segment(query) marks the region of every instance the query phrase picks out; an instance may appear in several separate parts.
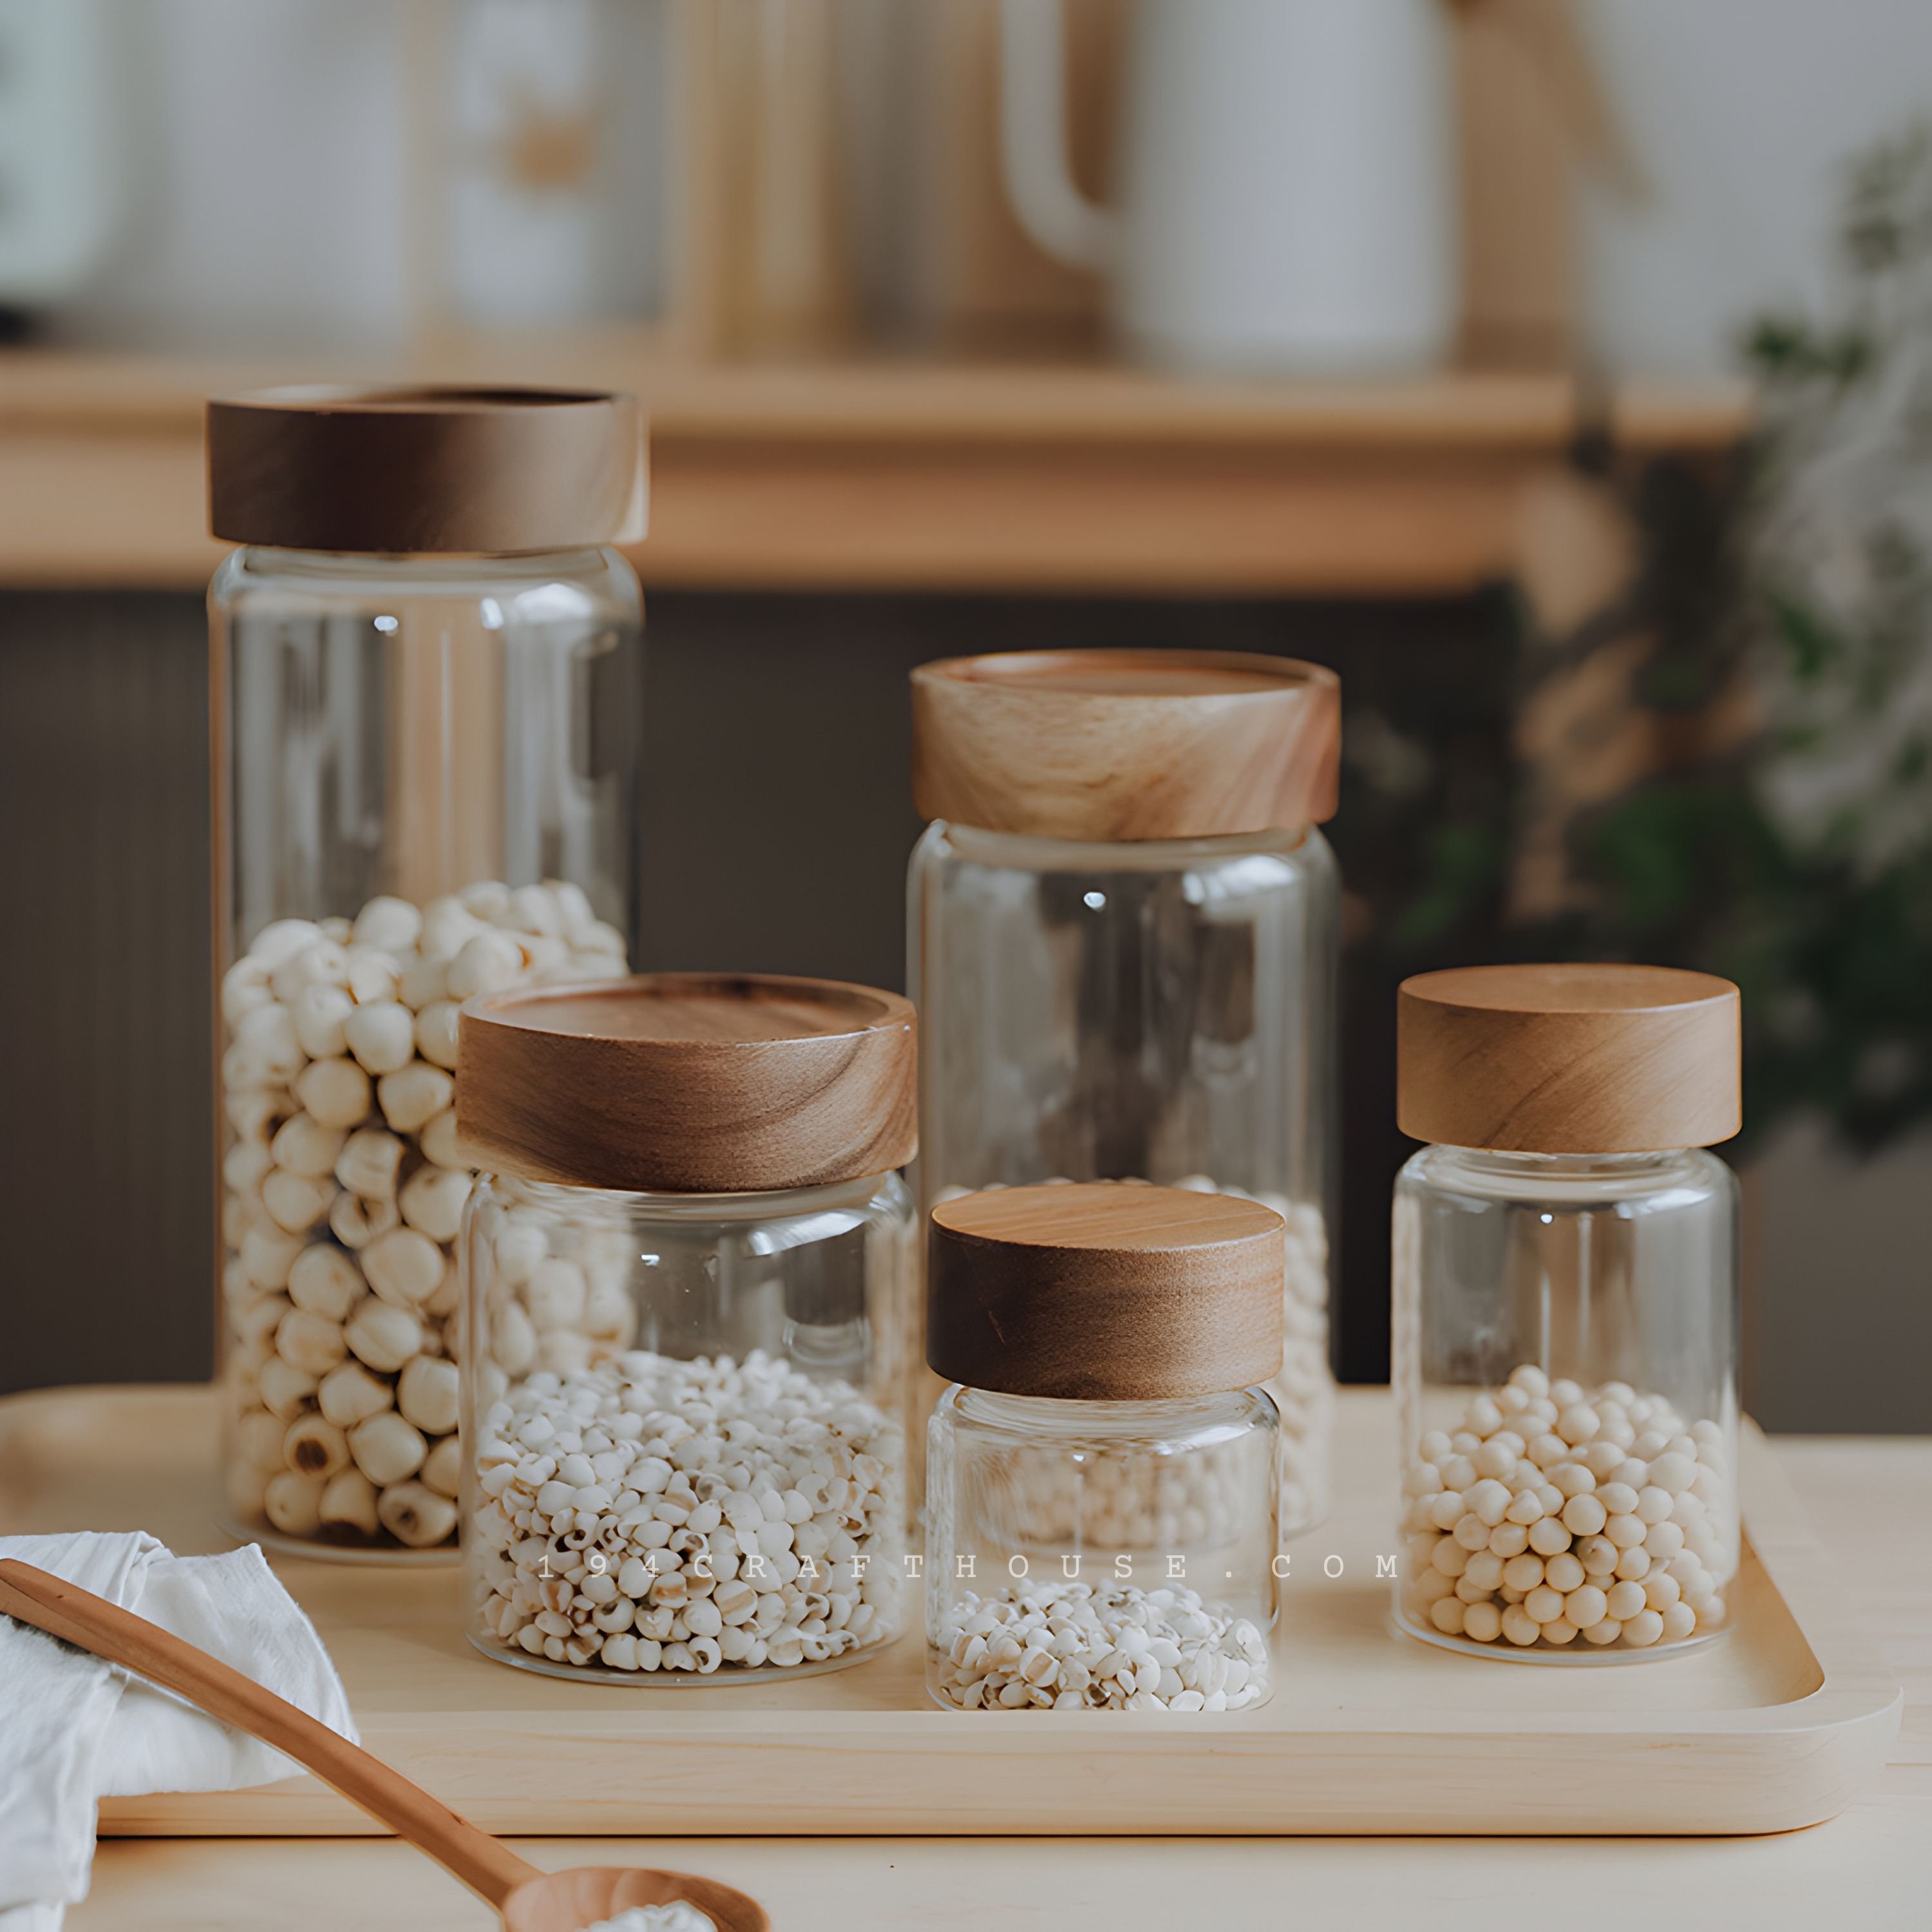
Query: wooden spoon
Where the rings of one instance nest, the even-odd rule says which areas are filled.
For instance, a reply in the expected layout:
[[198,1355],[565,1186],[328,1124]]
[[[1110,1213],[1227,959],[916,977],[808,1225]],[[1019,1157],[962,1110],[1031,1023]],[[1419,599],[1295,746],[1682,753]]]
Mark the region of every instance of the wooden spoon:
[[710,1917],[720,1932],[769,1932],[769,1917],[754,1900],[735,1889],[695,1876],[650,1869],[585,1867],[545,1874],[374,1756],[235,1670],[152,1622],[44,1571],[12,1559],[0,1559],[0,1610],[125,1669],[184,1698],[221,1720],[282,1750],[352,1802],[435,1859],[498,1912],[508,1932],[580,1932],[627,1906],[688,1901]]

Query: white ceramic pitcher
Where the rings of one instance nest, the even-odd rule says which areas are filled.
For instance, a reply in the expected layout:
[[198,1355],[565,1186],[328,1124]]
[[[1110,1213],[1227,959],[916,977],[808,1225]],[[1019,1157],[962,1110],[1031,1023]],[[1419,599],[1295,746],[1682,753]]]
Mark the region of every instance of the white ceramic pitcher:
[[1136,0],[1117,166],[1118,206],[1104,209],[1083,196],[1069,172],[1065,129],[1065,37],[1058,0],[1003,0],[1002,146],[1007,188],[1018,217],[1038,244],[1054,256],[1109,273],[1114,330],[1131,355],[1178,368],[1320,374],[1414,370],[1436,364],[1448,349],[1457,310],[1456,178],[1449,20],[1442,0]]

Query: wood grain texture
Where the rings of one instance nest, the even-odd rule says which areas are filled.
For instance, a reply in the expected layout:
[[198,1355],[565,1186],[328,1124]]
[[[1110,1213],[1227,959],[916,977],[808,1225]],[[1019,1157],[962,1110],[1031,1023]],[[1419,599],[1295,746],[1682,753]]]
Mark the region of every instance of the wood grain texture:
[[[1148,1834],[1697,1834],[1780,1832],[1834,1816],[1874,1782],[1898,1741],[1900,1693],[1855,1623],[1856,1576],[1822,1553],[1762,1437],[1746,1427],[1739,1466],[1748,1541],[1728,1641],[1681,1658],[1598,1667],[1538,1666],[1464,1658],[1392,1635],[1377,1555],[1396,1548],[1394,1416],[1386,1390],[1342,1390],[1335,1432],[1336,1509],[1327,1524],[1292,1544],[1270,1705],[1234,1715],[944,1713],[926,1702],[920,1646],[904,1640],[864,1666],[788,1684],[656,1688],[564,1684],[486,1661],[464,1639],[461,1579],[453,1568],[397,1574],[292,1558],[272,1559],[341,1669],[368,1747],[488,1830],[554,1834],[1096,1834],[1116,1840]],[[225,1546],[216,1522],[215,1394],[209,1390],[120,1388],[44,1392],[0,1400],[0,1532],[146,1527],[183,1554]],[[305,1778],[255,1790],[105,1800],[100,1825],[110,1835],[366,1834],[368,1822],[317,1782]],[[659,1853],[654,1861],[717,1870],[721,1861]],[[1900,1491],[1887,1535],[1910,1516],[1910,1494]],[[787,1924],[794,1913],[778,1892],[760,1885]],[[1875,1574],[1888,1558],[1875,1547],[1858,1574]],[[1922,1642],[1928,1600],[1912,1606]]]
[[492,1164],[535,1179],[641,1192],[726,1192],[782,1190],[872,1177],[906,1164],[916,1151],[916,1023],[911,1003],[896,994],[842,982],[767,975],[656,974],[610,982],[479,997],[465,1005],[460,1022],[456,1104],[459,1135]]
[[1340,741],[1340,683],[1332,670],[1293,660],[1231,652],[1107,650],[999,654],[934,662],[912,673],[914,802],[923,816],[1008,833],[1106,842],[1182,838],[1307,826],[1331,818],[1336,806]]
[[1130,1184],[1090,1183],[988,1190],[942,1203],[930,1215],[927,1276],[928,1365],[944,1379],[1010,1394],[1097,1400],[1158,1400],[1223,1392],[1259,1384],[1281,1367],[1284,1222],[1274,1210],[1244,1199]]
[[1459,968],[1411,977],[1398,992],[1398,1121],[1403,1132],[1424,1142],[1528,1153],[1612,1154],[1713,1144],[1732,1137],[1741,1127],[1739,994],[1732,983],[1713,976],[1657,967],[1612,963]]
[[586,391],[441,386],[370,389],[314,386],[212,399],[207,406],[209,528],[226,542],[317,550],[376,553],[529,553],[635,540],[644,533],[644,420],[634,396]]

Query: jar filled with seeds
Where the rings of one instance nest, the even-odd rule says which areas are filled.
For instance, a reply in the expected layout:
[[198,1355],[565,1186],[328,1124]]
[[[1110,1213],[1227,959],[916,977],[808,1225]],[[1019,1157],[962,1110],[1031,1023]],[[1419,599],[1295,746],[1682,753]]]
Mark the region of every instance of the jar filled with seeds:
[[932,1210],[928,1246],[927,1358],[948,1386],[931,1418],[927,1459],[926,1580],[928,1690],[948,1710],[1127,1709],[1219,1713],[1253,1707],[1270,1694],[1269,1635],[1276,1618],[1280,1443],[1277,1414],[1264,1385],[1280,1365],[1282,1219],[1270,1208],[1235,1198],[1125,1183],[995,1189],[953,1198]]
[[643,434],[632,398],[580,393],[297,389],[211,403],[208,417],[212,524],[238,544],[212,586],[222,1360],[228,1517],[238,1533],[312,1554],[454,1555],[458,1486],[456,1232],[472,1175],[452,1112],[458,1004],[479,991],[622,974],[632,928],[640,638],[638,586],[613,543],[641,534]]
[[1282,1418],[1284,1527],[1301,1529],[1325,1513],[1334,1391],[1329,1361],[1330,1239],[1337,1198],[1335,1006],[1340,896],[1336,864],[1318,827],[1334,812],[1340,730],[1337,680],[1320,667],[1262,656],[1112,650],[989,656],[928,664],[914,673],[914,802],[932,823],[911,862],[909,980],[920,1002],[925,1042],[920,1182],[927,1205],[987,1186],[1136,1179],[1259,1201],[1286,1221],[1283,1362],[1269,1387]]
[[911,1005],[899,996],[834,982],[764,976],[656,975],[591,988],[507,992],[472,1000],[461,1016],[458,1107],[460,1133],[487,1168],[466,1210],[463,1508],[470,1638],[486,1656],[542,1672],[616,1682],[674,1684],[792,1676],[861,1662],[901,1631],[908,1588],[903,1402],[911,1360],[916,1273],[912,1198],[896,1171],[916,1150],[916,1036]]
[[1728,981],[1690,972],[1624,964],[1463,968],[1412,978],[1400,989],[1399,1095],[1402,1131],[1429,1142],[1398,1177],[1394,1202],[1393,1338],[1406,1546],[1395,1594],[1397,1621],[1419,1638],[1471,1654],[1568,1663],[1670,1655],[1722,1634],[1738,1567],[1737,1185],[1730,1168],[1705,1150],[1740,1126],[1738,993]]

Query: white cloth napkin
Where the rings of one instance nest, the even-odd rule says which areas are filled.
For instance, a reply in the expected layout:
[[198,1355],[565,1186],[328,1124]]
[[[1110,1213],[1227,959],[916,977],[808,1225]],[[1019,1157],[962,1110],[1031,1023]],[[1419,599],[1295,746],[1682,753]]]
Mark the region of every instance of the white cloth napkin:
[[[58,1932],[65,1905],[86,1897],[99,1797],[242,1787],[298,1775],[300,1768],[280,1753],[228,1728],[176,1696],[0,1614],[0,1932]],[[356,1734],[340,1678],[312,1624],[277,1580],[256,1545],[218,1556],[177,1558],[152,1535],[138,1532],[0,1537],[0,1555],[37,1566],[146,1618],[239,1670],[352,1740]]]

